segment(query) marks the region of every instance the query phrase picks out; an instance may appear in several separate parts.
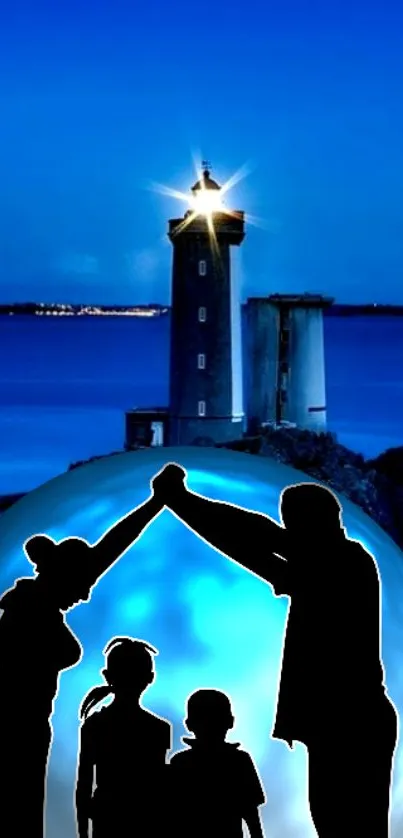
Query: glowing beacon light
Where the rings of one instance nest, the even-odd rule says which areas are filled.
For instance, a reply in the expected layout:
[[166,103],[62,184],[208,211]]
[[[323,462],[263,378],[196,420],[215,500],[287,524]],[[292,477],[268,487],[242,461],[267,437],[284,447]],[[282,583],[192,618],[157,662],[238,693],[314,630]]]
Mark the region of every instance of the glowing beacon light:
[[191,203],[193,211],[199,215],[211,216],[211,213],[223,211],[222,198],[222,192],[221,188],[210,176],[210,165],[204,160],[202,164],[203,168],[201,179],[191,188],[192,196]]

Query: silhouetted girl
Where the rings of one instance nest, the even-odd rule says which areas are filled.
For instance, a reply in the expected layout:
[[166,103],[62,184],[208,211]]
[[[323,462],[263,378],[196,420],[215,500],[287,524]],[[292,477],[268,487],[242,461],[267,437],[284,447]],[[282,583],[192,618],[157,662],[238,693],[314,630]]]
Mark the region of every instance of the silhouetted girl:
[[65,622],[64,612],[89,599],[91,589],[97,581],[140,535],[162,508],[156,499],[152,498],[117,522],[94,546],[79,538],[66,538],[58,544],[45,535],[32,536],[24,545],[26,555],[35,568],[36,577],[19,579],[0,599],[0,607],[3,611],[0,621],[0,740],[1,763],[4,768],[0,782],[0,810],[3,823],[8,822],[15,835],[43,838],[44,822],[44,795],[47,764],[52,736],[51,719],[58,690],[60,673],[80,662],[82,647]]
[[[116,637],[105,648],[106,668],[102,671],[107,685],[96,687],[89,692],[82,703],[80,714],[84,721],[81,727],[76,784],[76,818],[78,838],[88,838],[91,819],[93,838],[108,838],[132,835],[161,837],[167,827],[164,821],[164,802],[167,754],[171,747],[171,724],[141,706],[140,698],[155,677],[153,656],[159,652],[143,641],[127,637]],[[113,702],[89,716],[90,711],[108,695],[113,695]]]

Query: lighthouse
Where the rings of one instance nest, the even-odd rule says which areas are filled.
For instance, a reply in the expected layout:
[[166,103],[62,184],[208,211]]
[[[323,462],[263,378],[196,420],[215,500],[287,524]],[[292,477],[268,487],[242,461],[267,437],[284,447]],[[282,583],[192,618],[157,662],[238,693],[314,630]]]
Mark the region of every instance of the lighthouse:
[[170,219],[168,235],[173,247],[171,306],[169,411],[169,445],[211,445],[240,438],[244,430],[242,379],[241,302],[236,278],[231,271],[230,247],[241,245],[244,238],[244,212],[225,210],[221,186],[210,176],[211,167],[204,162],[201,176],[191,189],[190,206],[183,218]]

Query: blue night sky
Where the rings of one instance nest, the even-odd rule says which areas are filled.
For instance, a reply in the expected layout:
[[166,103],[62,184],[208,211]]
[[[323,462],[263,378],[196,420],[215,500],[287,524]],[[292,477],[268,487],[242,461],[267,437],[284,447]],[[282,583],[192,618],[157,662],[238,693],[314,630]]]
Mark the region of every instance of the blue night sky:
[[18,0],[3,7],[0,40],[1,115],[0,154],[0,301],[34,299],[130,303],[169,300],[171,247],[165,236],[168,217],[182,215],[186,205],[148,189],[152,181],[185,191],[194,181],[194,154],[211,159],[216,177],[223,182],[248,161],[253,170],[231,193],[234,205],[261,220],[260,226],[250,226],[239,259],[244,295],[308,290],[330,293],[342,301],[403,302],[403,142],[403,6],[395,0],[329,2],[250,0],[245,4],[206,1],[202,4],[153,0],[147,3],[61,0],[57,3]]

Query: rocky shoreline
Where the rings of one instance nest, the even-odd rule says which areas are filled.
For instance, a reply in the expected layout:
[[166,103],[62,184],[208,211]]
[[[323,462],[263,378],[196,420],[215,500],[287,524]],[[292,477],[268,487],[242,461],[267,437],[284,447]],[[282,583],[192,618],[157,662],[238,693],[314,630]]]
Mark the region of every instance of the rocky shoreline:
[[[370,516],[396,543],[403,551],[403,447],[388,449],[376,458],[368,460],[337,442],[337,438],[332,433],[322,433],[318,434],[293,428],[281,428],[279,429],[265,429],[255,436],[216,446],[247,453],[253,456],[268,457],[297,469],[321,482],[348,498]],[[0,496],[0,513],[16,502],[24,494]],[[122,450],[72,463],[69,470],[108,456],[122,454]],[[167,461],[169,458],[169,449],[167,449]]]
[[223,446],[234,450],[243,451],[256,456],[269,457],[299,470],[325,484],[346,497],[358,506],[394,539],[397,545],[403,550],[403,447],[388,449],[376,458],[368,460],[337,442],[337,438],[332,433],[322,433],[318,434],[293,428],[268,429],[257,436],[243,439]]

